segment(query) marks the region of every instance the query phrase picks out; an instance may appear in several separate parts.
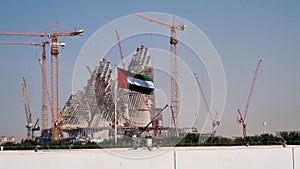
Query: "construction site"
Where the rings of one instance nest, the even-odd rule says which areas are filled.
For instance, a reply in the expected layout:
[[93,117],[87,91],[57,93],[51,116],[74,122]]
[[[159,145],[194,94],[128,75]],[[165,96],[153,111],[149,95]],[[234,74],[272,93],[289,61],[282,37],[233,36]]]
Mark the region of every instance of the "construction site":
[[299,55],[300,23],[300,1],[169,1],[55,1],[3,1],[0,7],[1,24],[0,29],[0,87],[0,106],[1,110],[0,127],[0,169],[83,169],[113,168],[126,169],[191,169],[195,168],[214,169],[300,169],[300,59]]
[[[123,136],[154,136],[161,137],[171,135],[178,136],[184,130],[178,129],[179,104],[177,60],[177,46],[178,40],[176,34],[176,30],[185,30],[185,25],[175,25],[175,16],[172,24],[154,19],[137,13],[136,16],[146,20],[160,24],[171,29],[170,44],[170,58],[172,70],[171,87],[171,100],[172,126],[164,126],[163,119],[163,112],[168,106],[157,108],[155,102],[155,92],[149,94],[145,94],[127,89],[117,88],[118,79],[112,79],[113,70],[110,62],[104,55],[94,69],[87,66],[90,76],[84,88],[76,90],[70,97],[64,105],[59,102],[60,98],[59,83],[59,48],[63,48],[66,44],[58,40],[59,37],[78,36],[83,36],[84,29],[77,29],[71,32],[36,33],[14,32],[0,32],[0,36],[24,36],[41,37],[41,43],[27,42],[0,42],[0,44],[7,45],[17,45],[40,46],[42,49],[42,56],[39,60],[41,70],[42,80],[41,84],[42,88],[41,98],[42,102],[41,109],[41,117],[34,122],[31,111],[25,78],[23,78],[22,89],[24,100],[26,120],[27,140],[36,140],[40,143],[47,143],[53,141],[62,141],[75,142],[96,140],[97,141],[112,139],[116,139]],[[121,42],[118,31],[116,31],[117,38],[121,59],[123,69],[131,73],[144,75],[155,80],[151,57],[146,45],[142,45],[138,46],[127,67],[125,65]],[[48,84],[47,59],[47,48],[49,45],[51,52],[50,62],[51,64],[50,75],[51,80]],[[36,130],[41,132],[40,136],[35,135]]]
[[[0,32],[1,36],[33,36],[42,38],[40,43],[24,42],[0,42],[0,44],[7,45],[21,45],[38,46],[42,48],[42,53],[39,62],[41,70],[42,80],[41,84],[42,88],[41,98],[42,102],[41,109],[41,118],[34,122],[32,118],[25,78],[23,78],[22,89],[25,108],[27,136],[26,139],[31,140],[35,140],[42,144],[48,143],[52,141],[79,142],[85,142],[90,141],[101,142],[105,140],[116,140],[125,136],[132,137],[157,137],[161,138],[166,137],[181,137],[189,133],[198,133],[196,128],[179,127],[180,103],[180,97],[178,84],[178,53],[177,49],[178,39],[175,31],[185,31],[186,25],[176,25],[175,17],[172,18],[172,24],[139,14],[134,14],[139,18],[171,29],[170,42],[170,67],[171,76],[170,81],[171,105],[166,103],[164,107],[156,107],[155,90],[150,94],[146,94],[126,88],[117,88],[119,81],[118,77],[113,78],[113,74],[117,70],[111,66],[116,64],[109,60],[104,56],[99,60],[97,66],[93,68],[86,66],[89,76],[85,86],[81,89],[77,89],[69,98],[65,104],[59,103],[60,98],[59,83],[59,49],[64,47],[66,44],[58,40],[59,37],[78,36],[83,36],[84,29],[77,29],[73,32],[34,33],[14,32]],[[134,74],[146,76],[155,81],[154,68],[151,62],[151,53],[146,45],[141,45],[137,47],[127,66],[125,64],[123,51],[119,33],[115,30],[119,52],[120,64],[123,70]],[[194,77],[196,82],[205,106],[205,110],[211,121],[212,127],[210,136],[216,137],[216,133],[217,127],[221,124],[218,110],[212,110],[208,102],[204,91],[200,83],[199,77],[194,72]],[[262,61],[260,59],[255,70],[245,108],[243,113],[238,108],[238,124],[241,124],[243,128],[243,137],[247,137],[246,128],[246,117],[251,100],[259,68]],[[172,125],[167,125],[164,122],[163,114],[166,108],[170,108]],[[50,76],[51,80],[48,84],[47,60],[49,59],[46,54],[48,45],[51,50],[50,64],[51,69]],[[41,132],[40,136],[35,135],[36,130]],[[50,115],[51,119],[47,119]]]

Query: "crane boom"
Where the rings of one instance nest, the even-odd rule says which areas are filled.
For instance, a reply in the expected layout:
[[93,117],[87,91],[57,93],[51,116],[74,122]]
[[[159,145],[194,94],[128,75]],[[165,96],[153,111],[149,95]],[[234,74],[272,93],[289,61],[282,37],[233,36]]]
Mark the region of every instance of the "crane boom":
[[259,61],[255,70],[253,79],[252,80],[252,81],[249,93],[246,104],[244,111],[244,119],[245,119],[248,112],[249,107],[253,93],[256,82],[256,81],[258,74],[259,68],[261,64],[262,60],[259,60]]
[[38,118],[36,122],[33,126],[32,119],[32,114],[30,109],[28,96],[26,82],[25,78],[23,77],[22,87],[22,91],[24,100],[25,112],[26,116],[26,120],[27,124],[26,123],[27,133],[27,140],[31,140],[34,139],[34,132],[40,130],[40,127],[36,125],[38,125],[39,120]]
[[30,36],[47,37],[52,38],[54,36],[79,36],[77,35],[82,36],[84,32],[84,30],[82,29],[78,29],[72,32],[68,32],[64,33],[65,32],[49,33],[42,32],[36,33],[19,32],[0,32],[0,35],[11,36]]
[[240,109],[237,109],[238,113],[238,117],[239,116],[237,120],[238,120],[238,124],[241,124],[243,128],[243,137],[245,138],[247,135],[247,127],[246,118],[251,101],[251,100],[253,93],[257,78],[259,69],[261,64],[262,60],[260,59],[257,64],[252,81],[251,80],[251,84],[249,92],[247,99],[246,105],[244,111],[243,115],[240,111]]
[[151,22],[157,23],[168,27],[172,29],[182,30],[182,31],[186,29],[186,26],[184,25],[175,25],[174,23],[172,24],[165,22],[159,20],[151,17],[145,16],[139,13],[134,14],[139,17],[150,21]]
[[216,130],[219,125],[220,125],[220,121],[218,115],[218,113],[215,108],[215,111],[216,113],[214,117],[213,116],[211,112],[211,110],[208,104],[206,97],[204,93],[204,91],[200,83],[200,81],[196,73],[194,73],[194,76],[196,80],[198,87],[199,88],[206,107],[207,111],[212,122],[212,137],[215,137],[216,133]]
[[32,116],[29,104],[29,101],[27,91],[26,81],[24,77],[23,78],[22,87],[22,91],[24,100],[24,104],[26,117],[26,121],[27,125],[26,123],[27,133],[27,138],[28,140],[32,139],[32,130],[33,126],[32,121]]
[[122,47],[120,37],[118,31],[119,30],[114,31],[116,32],[116,34],[118,42],[119,50],[121,58],[123,69],[126,69],[124,58]]
[[194,73],[194,76],[196,80],[199,90],[200,88],[201,95],[204,101],[206,109],[207,110],[209,115],[212,121],[213,118],[211,114],[209,106],[205,95],[201,85],[200,82],[200,81],[196,73]]
[[27,45],[38,46],[42,46],[42,44],[41,43],[27,42],[0,42],[0,44],[9,45]]
[[31,123],[32,123],[31,112],[29,105],[29,101],[27,91],[26,81],[24,77],[23,76],[22,89],[24,101],[25,110],[26,118],[28,124]]

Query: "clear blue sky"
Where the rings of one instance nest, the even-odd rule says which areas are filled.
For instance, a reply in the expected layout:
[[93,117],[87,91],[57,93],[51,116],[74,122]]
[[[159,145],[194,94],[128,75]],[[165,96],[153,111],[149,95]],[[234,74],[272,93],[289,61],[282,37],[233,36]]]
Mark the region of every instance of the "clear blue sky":
[[[300,130],[300,112],[300,72],[299,61],[300,45],[299,41],[300,37],[300,3],[296,1],[210,1],[134,1],[108,1],[104,2],[92,1],[18,1],[14,0],[3,2],[0,7],[0,31],[25,32],[52,32],[56,21],[60,22],[59,31],[70,31],[77,27],[85,28],[85,36],[81,37],[60,38],[68,44],[65,49],[61,50],[60,67],[61,108],[72,92],[72,79],[74,65],[81,49],[90,36],[100,28],[109,22],[120,17],[138,12],[160,12],[172,14],[188,20],[204,32],[216,48],[223,63],[227,82],[227,97],[225,109],[221,121],[221,125],[218,129],[218,134],[227,135],[241,135],[241,126],[236,126],[236,109],[244,107],[254,70],[258,59],[263,59],[262,67],[264,73],[259,75],[247,119],[249,134],[260,134],[263,130],[263,122],[267,120],[267,131],[272,132],[279,130]],[[40,68],[37,60],[41,54],[41,49],[27,46],[8,46],[2,45],[0,48],[1,52],[0,61],[0,76],[1,80],[0,89],[0,135],[10,135],[20,138],[25,137],[25,117],[21,87],[22,77],[26,77],[31,107],[35,118],[40,118],[41,82]],[[38,42],[39,38],[9,37],[1,36],[0,41],[21,41]],[[121,32],[123,28],[118,28]]]

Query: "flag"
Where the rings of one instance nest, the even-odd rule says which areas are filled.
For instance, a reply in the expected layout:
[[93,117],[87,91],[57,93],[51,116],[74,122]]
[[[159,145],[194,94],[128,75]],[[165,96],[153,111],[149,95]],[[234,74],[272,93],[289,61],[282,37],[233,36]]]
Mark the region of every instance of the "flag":
[[145,75],[137,74],[135,74],[120,68],[117,68],[118,76],[118,88],[123,88],[127,89],[145,94],[152,94],[154,87],[153,79]]

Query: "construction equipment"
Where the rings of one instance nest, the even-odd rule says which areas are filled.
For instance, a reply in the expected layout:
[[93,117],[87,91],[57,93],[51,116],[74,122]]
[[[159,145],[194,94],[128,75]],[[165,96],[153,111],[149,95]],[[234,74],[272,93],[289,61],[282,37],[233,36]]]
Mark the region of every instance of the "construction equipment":
[[81,29],[76,29],[75,31],[71,32],[56,32],[56,30],[55,29],[53,33],[35,33],[15,32],[0,32],[0,35],[13,36],[31,36],[46,37],[50,38],[52,42],[51,49],[51,56],[52,54],[51,61],[51,104],[52,124],[52,140],[54,141],[58,141],[59,139],[59,127],[61,115],[61,113],[59,105],[59,81],[58,74],[59,70],[58,59],[59,52],[58,48],[59,46],[58,37],[61,36],[82,36],[85,30]]
[[262,60],[259,60],[255,70],[253,79],[252,80],[250,89],[246,104],[243,114],[240,111],[240,109],[237,109],[238,113],[237,122],[238,124],[242,125],[243,129],[243,137],[246,138],[247,134],[247,129],[246,116],[248,112],[249,107],[251,100],[255,85],[258,73]]
[[126,69],[124,58],[124,56],[121,43],[120,38],[118,31],[119,30],[114,31],[116,32],[117,39],[119,48],[119,50],[121,58],[123,69]]
[[[133,129],[132,134],[133,132],[132,136],[133,142],[133,148],[136,150],[140,144],[140,140],[143,133],[144,132],[149,129],[149,127],[151,124],[154,125],[156,120],[160,118],[160,116],[163,114],[164,110],[168,107],[167,103],[163,108],[160,108],[158,113],[153,117],[151,119],[149,123],[145,126],[141,128],[139,128]],[[152,148],[152,138],[146,138],[146,145],[149,150],[153,149]],[[155,128],[154,130],[156,130]]]
[[216,130],[219,125],[220,125],[220,121],[218,116],[218,112],[215,110],[216,112],[214,116],[213,116],[210,108],[207,101],[206,97],[204,93],[204,91],[200,83],[200,81],[196,73],[194,73],[194,76],[195,78],[199,89],[202,97],[204,101],[206,109],[211,120],[212,124],[212,137],[215,137],[216,135]]
[[179,116],[179,100],[178,73],[178,65],[177,56],[178,58],[177,46],[178,40],[176,34],[176,30],[180,30],[183,31],[187,28],[186,27],[185,25],[175,25],[175,16],[173,16],[172,20],[173,18],[172,24],[165,22],[137,13],[135,15],[151,22],[157,23],[170,28],[171,29],[170,44],[170,50],[171,56],[170,60],[171,64],[171,70],[172,74],[171,81],[171,104],[174,110],[174,124],[175,128],[177,128],[179,124],[178,118]]
[[167,104],[161,109],[160,110],[151,120],[148,124],[139,131],[139,135],[140,135],[145,131],[147,130],[151,123],[152,125],[156,119],[160,117],[160,116],[163,112],[168,106]]
[[23,79],[22,86],[22,90],[24,101],[25,111],[27,126],[26,124],[27,132],[27,140],[31,140],[34,139],[34,132],[40,130],[40,127],[37,126],[38,124],[39,119],[38,118],[36,122],[33,126],[32,119],[32,114],[30,109],[28,96],[26,82],[24,77]]
[[47,100],[50,105],[51,112],[53,107],[51,105],[52,105],[51,98],[49,94],[47,79],[47,68],[46,49],[46,45],[50,45],[52,47],[53,45],[62,47],[63,48],[64,48],[66,44],[63,42],[54,43],[46,42],[42,42],[43,51],[42,54],[42,59],[39,59],[42,75],[42,129],[44,130],[48,129],[48,107]]
[[[46,45],[51,46],[54,44],[48,41],[43,41],[43,39],[41,43],[29,42],[0,42],[0,44],[11,45],[28,45],[41,47],[43,48],[42,55],[42,59],[39,59],[40,67],[41,65],[42,79],[42,106],[41,111],[42,111],[41,115],[42,119],[42,130],[44,130],[48,129],[48,104],[50,104],[51,106],[51,102],[48,90],[47,80],[46,53]],[[60,42],[56,45],[63,47],[61,48],[65,47],[66,44],[64,42]],[[47,102],[48,99],[48,103]]]

